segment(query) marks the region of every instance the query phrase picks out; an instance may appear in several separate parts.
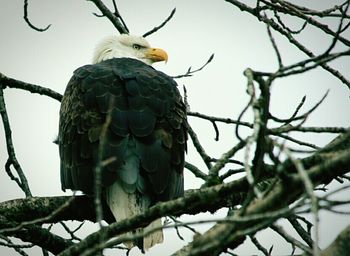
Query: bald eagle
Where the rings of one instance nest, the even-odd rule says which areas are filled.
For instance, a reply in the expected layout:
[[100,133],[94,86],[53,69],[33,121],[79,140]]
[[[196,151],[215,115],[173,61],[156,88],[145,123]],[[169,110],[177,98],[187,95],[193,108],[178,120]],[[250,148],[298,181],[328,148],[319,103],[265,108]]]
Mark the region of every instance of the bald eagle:
[[[101,186],[103,198],[113,214],[116,221],[141,213],[158,202],[173,199],[183,195],[184,189],[183,170],[187,136],[186,108],[175,82],[171,77],[153,68],[150,64],[160,61],[167,61],[168,56],[164,50],[150,47],[145,38],[124,34],[106,38],[96,46],[92,65],[86,65],[77,69],[68,84],[61,102],[58,140],[61,163],[60,171],[62,189],[81,191],[88,195],[94,195],[95,167],[99,164],[99,153],[103,160],[113,159],[103,166],[101,173]],[[162,229],[133,243],[126,244],[130,248],[136,245],[143,251],[163,241]],[[161,220],[159,219],[149,224],[145,229],[161,226]]]

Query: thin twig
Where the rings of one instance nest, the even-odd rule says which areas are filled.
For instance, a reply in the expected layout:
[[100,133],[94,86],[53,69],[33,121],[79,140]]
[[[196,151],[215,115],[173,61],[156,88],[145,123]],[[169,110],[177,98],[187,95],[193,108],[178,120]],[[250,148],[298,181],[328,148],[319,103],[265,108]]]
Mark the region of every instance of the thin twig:
[[276,232],[281,236],[294,247],[295,246],[296,246],[301,249],[305,252],[311,255],[312,251],[309,247],[305,245],[288,234],[281,226],[275,224],[270,227],[270,228]]
[[[237,119],[237,123],[235,129],[235,134],[237,138],[241,141],[244,139],[240,136],[239,132],[239,128],[242,122],[241,120],[246,112],[248,110],[252,103],[253,99],[253,97],[250,97],[248,102],[240,113]],[[252,126],[249,128],[253,128],[254,127],[252,123]]]
[[7,241],[5,242],[7,243],[1,242],[0,241],[0,245],[12,248],[31,248],[35,245],[31,244],[15,244],[7,237],[3,235],[0,235],[0,239]]
[[327,63],[340,57],[350,55],[350,50],[346,50],[344,51],[332,54],[324,55],[323,54],[313,57],[311,57],[305,60],[289,66],[284,67],[278,70],[273,78],[279,77],[283,77],[304,73],[320,66],[324,66]]
[[[315,10],[310,9],[303,6],[300,6],[293,3],[289,3],[289,5],[290,5],[301,11],[303,13],[309,15],[321,17],[321,18],[326,17],[342,17],[342,14],[334,14],[334,12],[341,10],[342,7],[346,5],[348,1],[346,0],[345,2],[339,5],[336,5],[332,7],[321,11]],[[348,15],[344,16],[348,19],[350,18],[350,16]]]
[[227,178],[231,176],[236,174],[245,172],[245,169],[243,168],[239,168],[241,169],[231,169],[226,172],[220,176],[219,177],[221,181],[223,181]]
[[308,246],[313,247],[311,246],[315,243],[314,242],[311,237],[311,236],[302,226],[298,221],[296,217],[295,217],[292,216],[287,218],[288,220],[299,235],[308,245]]
[[277,57],[279,68],[281,69],[283,66],[281,54],[278,48],[275,40],[272,34],[269,23],[265,24],[267,25],[267,30],[269,38],[274,50]]
[[174,15],[176,11],[176,8],[174,8],[171,12],[169,16],[158,26],[155,27],[149,31],[143,34],[143,37],[146,37],[156,32],[163,27],[171,20]]
[[[337,32],[335,32],[329,28],[330,27],[325,24],[323,24],[315,19],[306,15],[302,12],[301,12],[292,4],[291,4],[287,1],[277,0],[273,0],[278,3],[282,6],[288,9],[288,14],[295,16],[306,21],[313,26],[318,28],[324,32],[325,33],[332,36],[333,37],[335,37]],[[350,46],[350,40],[349,40],[344,37],[339,36],[339,41],[340,41],[345,44],[345,45]]]
[[[332,50],[335,46],[339,38],[340,34],[344,31],[343,28],[343,23],[347,13],[350,3],[349,1],[348,3],[345,8],[346,9],[342,12],[342,16],[339,22],[338,28],[334,37],[333,38],[332,42],[328,48],[324,53],[324,55],[328,55]],[[346,27],[346,26],[344,27],[345,29]]]
[[179,231],[179,226],[184,227],[189,230],[195,234],[199,235],[199,231],[198,233],[192,226],[191,228],[191,225],[178,220],[177,219],[176,217],[169,216],[170,219],[173,220],[174,224],[174,226],[176,230],[178,236],[181,240],[185,240],[181,235]]
[[192,141],[197,151],[206,165],[209,170],[212,166],[210,159],[211,159],[201,144],[198,138],[196,133],[194,131],[190,125],[188,125],[188,134],[189,134]]
[[[7,113],[6,108],[3,91],[1,81],[0,83],[0,112],[2,119],[4,129],[5,133],[7,150],[8,155],[8,159],[6,163],[5,168],[10,177],[11,178],[15,180],[15,181],[26,195],[26,197],[32,197],[32,194],[26,177],[16,157],[15,151],[12,139],[12,133],[9,120]],[[19,177],[19,181],[18,179],[14,179],[14,175],[12,175],[10,168],[11,164],[14,167]]]
[[284,126],[276,128],[273,128],[269,130],[270,133],[276,135],[279,133],[289,132],[292,131],[298,132],[302,132],[323,133],[343,133],[347,132],[348,128],[344,127],[304,127],[288,125],[289,126]]
[[301,101],[296,108],[294,112],[291,116],[290,118],[286,119],[281,119],[274,116],[269,113],[269,118],[270,118],[275,121],[278,122],[285,123],[283,124],[288,124],[292,122],[293,121],[300,110],[301,108],[304,104],[306,100],[306,96],[304,95]]
[[182,75],[172,76],[172,78],[176,79],[185,77],[189,77],[193,76],[193,74],[198,72],[202,70],[212,61],[214,57],[214,53],[213,53],[206,62],[206,63],[201,66],[200,68],[193,70],[192,71],[192,67],[189,67],[186,73]]
[[210,116],[197,112],[188,112],[187,115],[190,116],[196,117],[207,120],[213,122],[220,122],[228,124],[237,124],[243,126],[250,127],[248,128],[253,128],[253,126],[251,123],[239,121],[228,118],[224,118],[212,116]]
[[1,239],[7,242],[1,242],[0,240],[0,245],[5,247],[12,248],[18,253],[23,256],[28,256],[28,254],[23,250],[21,249],[25,249],[34,247],[34,245],[32,244],[16,244],[12,242],[12,240],[5,236],[1,235],[0,234],[0,239]]
[[[244,166],[244,163],[240,161],[233,159],[229,159],[228,158],[227,163],[236,164],[242,166]],[[208,161],[212,162],[216,162],[220,160],[221,159],[214,158],[210,158],[210,160]]]
[[282,119],[275,117],[274,117],[270,114],[269,113],[269,117],[276,121],[281,122],[290,123],[290,122],[299,120],[307,118],[307,117],[321,105],[328,95],[329,94],[329,90],[326,91],[326,92],[318,102],[311,108],[303,114],[299,116],[294,115],[290,118],[286,119]]
[[81,241],[81,239],[75,235],[75,232],[79,229],[81,228],[84,223],[84,222],[81,223],[78,227],[78,228],[72,231],[71,229],[70,231],[70,229],[63,221],[59,223],[61,224],[61,225],[70,236],[71,236],[71,240],[74,240]]
[[[245,4],[237,0],[224,0],[236,6],[241,10],[245,11],[257,17],[261,21],[265,23],[269,23],[272,28],[287,38],[289,42],[296,46],[300,51],[304,52],[307,56],[311,57],[315,57],[314,53],[305,47],[305,46],[295,39],[293,35],[284,29],[274,21],[263,16],[258,12],[256,12],[254,8],[252,8]],[[350,81],[343,76],[339,71],[331,67],[325,63],[322,63],[320,66],[329,72],[336,77],[341,81],[350,89]],[[313,26],[320,26],[325,29],[327,33],[331,35],[334,34],[326,25],[320,24],[317,21],[316,25],[313,21]],[[339,40],[345,44],[350,45],[350,41],[343,37],[339,37]],[[299,12],[301,11],[295,10],[307,20],[310,18],[306,15]],[[285,3],[285,1],[278,0],[279,3]]]
[[201,179],[205,180],[207,179],[207,175],[198,168],[192,164],[188,162],[185,162],[185,166],[184,167],[193,173],[197,178],[201,178]]
[[246,145],[247,141],[240,141],[239,143],[223,154],[209,170],[207,179],[205,185],[206,186],[210,186],[216,184],[217,184],[221,181],[219,178],[219,171],[227,164],[229,159],[232,157],[241,149]]
[[50,23],[46,28],[39,28],[32,24],[29,19],[28,16],[28,0],[24,0],[24,17],[23,17],[26,22],[29,26],[31,28],[39,32],[43,32],[49,29],[51,25]]
[[258,250],[262,252],[265,256],[268,256],[272,254],[270,253],[272,250],[270,248],[270,252],[267,249],[263,247],[254,235],[249,235],[249,237],[254,245],[256,246]]
[[294,30],[285,25],[277,11],[277,9],[273,9],[274,15],[276,18],[278,22],[282,27],[284,29],[290,33],[291,34],[300,34],[306,27],[308,23],[307,21],[304,22],[302,26],[298,29]]
[[128,33],[129,31],[129,30],[126,24],[126,23],[122,17],[120,13],[115,0],[112,0],[114,8],[114,15],[119,19],[123,26],[126,30]]

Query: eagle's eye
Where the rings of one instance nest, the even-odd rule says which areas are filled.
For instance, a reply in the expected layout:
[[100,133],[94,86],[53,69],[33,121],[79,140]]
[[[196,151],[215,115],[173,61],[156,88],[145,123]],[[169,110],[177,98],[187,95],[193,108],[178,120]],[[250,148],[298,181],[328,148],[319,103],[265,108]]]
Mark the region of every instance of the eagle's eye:
[[133,44],[133,46],[132,47],[137,50],[140,50],[141,48],[142,47],[138,44]]

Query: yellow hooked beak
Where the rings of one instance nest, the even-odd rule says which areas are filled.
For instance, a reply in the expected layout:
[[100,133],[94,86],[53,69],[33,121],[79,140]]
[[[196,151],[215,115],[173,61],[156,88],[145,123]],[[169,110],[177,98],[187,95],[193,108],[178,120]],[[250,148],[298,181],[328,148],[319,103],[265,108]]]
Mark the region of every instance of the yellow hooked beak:
[[150,48],[146,50],[145,54],[145,58],[149,59],[153,62],[156,62],[163,61],[167,62],[168,58],[168,56],[166,52],[162,49],[158,48]]

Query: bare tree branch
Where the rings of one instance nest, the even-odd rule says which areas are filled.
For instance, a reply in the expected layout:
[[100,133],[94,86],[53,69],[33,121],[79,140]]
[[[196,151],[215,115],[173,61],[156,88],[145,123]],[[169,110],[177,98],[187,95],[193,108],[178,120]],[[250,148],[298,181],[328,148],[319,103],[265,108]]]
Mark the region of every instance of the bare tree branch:
[[[295,39],[293,35],[284,29],[271,19],[267,18],[263,16],[253,8],[247,5],[236,0],[224,0],[230,3],[237,7],[241,10],[249,13],[257,17],[261,21],[267,24],[272,28],[284,36],[294,45],[308,56],[314,58],[315,56],[313,52],[308,49],[303,45]],[[350,81],[343,76],[340,72],[332,68],[328,65],[324,63],[319,65],[336,77],[341,81],[350,89]],[[328,35],[334,36],[335,32],[331,31],[326,25],[320,24],[315,21],[311,24],[321,27]],[[344,44],[349,45],[350,41],[342,37],[339,37],[339,40],[343,42]],[[304,19],[309,19],[299,12],[296,13]]]
[[[31,197],[32,195],[27,179],[16,157],[15,151],[12,140],[12,132],[10,126],[9,120],[6,109],[5,103],[2,86],[0,81],[0,112],[2,119],[5,132],[8,157],[5,167],[6,170],[11,179],[15,181],[25,194],[27,197]],[[15,169],[19,178],[19,179],[14,176],[11,171],[11,167],[12,165]]]
[[181,75],[172,76],[172,78],[176,79],[185,77],[189,77],[193,76],[193,74],[198,72],[202,70],[212,61],[214,57],[214,53],[213,53],[206,62],[207,63],[204,63],[201,67],[194,70],[192,70],[192,67],[189,67],[186,73]]
[[[95,196],[33,197],[28,182],[16,156],[3,92],[5,88],[16,88],[43,95],[61,102],[62,95],[48,88],[10,78],[0,73],[0,110],[5,133],[8,158],[5,168],[9,176],[26,193],[26,198],[0,202],[0,246],[12,248],[20,255],[28,255],[25,249],[39,245],[44,256],[50,253],[63,256],[87,255],[102,255],[105,248],[116,248],[129,251],[118,244],[127,241],[134,241],[160,228],[134,234],[129,232],[144,226],[160,217],[202,213],[207,211],[212,213],[223,208],[229,209],[226,217],[203,219],[187,222],[173,219],[174,223],[168,223],[161,227],[175,229],[180,239],[183,239],[178,227],[186,227],[195,233],[193,240],[172,255],[185,255],[216,256],[224,252],[233,255],[230,250],[235,249],[249,236],[258,250],[265,255],[273,255],[273,246],[268,248],[254,237],[257,231],[270,228],[291,245],[292,255],[298,246],[305,254],[324,255],[345,255],[349,250],[349,228],[348,226],[326,250],[319,249],[318,228],[319,209],[340,214],[350,214],[348,210],[340,210],[336,207],[350,205],[350,199],[341,200],[332,198],[349,187],[347,174],[350,163],[350,128],[337,126],[319,127],[307,126],[307,120],[323,102],[328,92],[308,110],[300,112],[306,100],[306,95],[286,118],[275,117],[270,108],[270,88],[275,80],[302,74],[319,67],[326,70],[350,88],[350,81],[345,75],[330,66],[330,62],[350,56],[350,41],[345,34],[350,26],[349,0],[318,11],[289,1],[275,0],[258,0],[252,3],[236,0],[224,0],[267,25],[267,35],[277,57],[278,68],[274,72],[256,71],[248,68],[245,72],[249,101],[236,119],[212,116],[189,111],[188,116],[205,120],[212,124],[215,140],[223,141],[227,139],[221,132],[222,125],[236,125],[232,130],[232,135],[236,135],[238,142],[232,141],[229,151],[223,152],[219,158],[212,157],[205,145],[200,139],[203,135],[189,127],[189,134],[195,148],[207,167],[203,171],[192,163],[186,161],[185,168],[202,181],[202,188],[185,191],[184,197],[156,204],[141,214],[113,223],[115,220],[105,201],[100,198],[103,191],[100,185],[100,169],[115,159],[103,159],[102,150],[98,152],[98,163],[95,170]],[[106,6],[102,0],[87,0],[94,3],[101,14],[97,17],[106,17],[121,34],[130,32],[119,11],[116,0],[112,0],[114,11]],[[277,44],[278,33],[308,57],[286,66],[282,59],[283,53]],[[306,47],[300,36],[304,35],[310,27],[329,39],[329,45],[324,49]],[[326,146],[320,147],[303,139],[294,138],[295,133],[328,133],[339,135]],[[87,220],[100,223],[100,229],[83,239],[76,234]],[[282,218],[286,218],[300,237],[296,239],[275,222]],[[213,60],[214,54],[201,66],[193,71],[191,66],[184,74],[172,78],[190,77],[205,68]],[[319,196],[320,191],[327,191],[326,184],[335,180],[346,183],[344,187],[330,190],[326,195]],[[43,29],[34,26],[28,18],[28,0],[24,0],[24,20],[33,30],[46,31],[50,25]],[[163,28],[174,16],[176,8],[160,25],[145,33],[145,37]],[[54,234],[50,229],[56,224],[63,228],[67,239]],[[195,231],[192,225],[211,224],[211,228],[202,234]],[[313,225],[299,214],[313,214]],[[63,221],[74,220],[81,222],[76,228]],[[307,154],[304,158],[297,158],[295,152]],[[237,153],[243,149],[246,154],[240,159]],[[99,142],[102,149],[104,141],[103,131]],[[247,122],[242,121],[243,115],[253,119]],[[101,220],[108,221],[109,226],[101,226]],[[108,116],[103,128],[108,130]],[[336,50],[339,46],[347,48],[340,51]],[[336,22],[334,26],[330,26],[329,20]],[[252,118],[245,114],[252,110]],[[28,243],[17,243],[16,238]],[[289,20],[299,21],[297,26]],[[186,91],[185,102],[188,107]]]
[[50,24],[45,28],[39,28],[32,24],[29,19],[28,16],[28,0],[24,0],[24,15],[23,17],[26,22],[29,26],[31,28],[39,32],[43,32],[47,30],[51,27],[51,24]]
[[93,2],[100,11],[102,12],[103,16],[107,17],[118,31],[122,34],[128,34],[129,32],[127,28],[122,24],[125,24],[119,12],[117,11],[118,9],[114,10],[116,11],[116,13],[112,13],[104,4],[101,0],[87,0]]
[[146,37],[156,32],[166,25],[172,18],[174,15],[176,11],[176,8],[174,8],[171,12],[169,16],[158,26],[155,27],[149,31],[144,34],[143,33],[143,37]]
[[[49,251],[56,255],[57,254],[64,249],[73,245],[71,241],[65,239],[52,233],[47,230],[36,225],[29,225],[24,229],[13,232],[4,233],[3,235],[12,236],[21,239],[22,241],[29,242],[40,247],[44,248]],[[12,226],[17,226],[17,223],[14,223],[10,220],[2,216],[0,218],[0,229],[4,228],[8,228]]]
[[195,176],[204,180],[208,179],[207,178],[207,175],[199,169],[194,165],[190,163],[186,162],[185,163],[185,168],[191,171]]
[[188,133],[194,145],[197,150],[197,151],[203,160],[209,170],[212,166],[210,159],[211,159],[207,153],[205,151],[198,138],[196,133],[195,132],[191,127],[192,126],[188,125]]
[[2,89],[9,88],[15,88],[24,90],[29,91],[29,92],[47,96],[54,99],[58,101],[62,101],[62,95],[48,88],[37,85],[24,82],[8,77],[0,73],[0,84]]
[[[268,223],[257,223],[253,222],[248,225],[246,224],[217,224],[212,228],[201,236],[197,238],[182,250],[180,250],[173,255],[218,255],[225,248],[235,247],[243,241],[246,234],[252,232],[265,228]],[[282,207],[295,200],[303,193],[303,182],[299,175],[293,175],[287,180],[275,184],[273,189],[265,196],[251,203],[246,209],[245,216],[263,212]],[[350,150],[344,150],[344,151],[330,160],[326,161],[322,164],[313,167],[308,170],[308,174],[314,185],[319,185],[320,179],[327,180],[328,175],[338,175],[348,167],[346,167],[350,162]],[[219,236],[222,239],[212,239]],[[287,188],[293,188],[293,192],[289,189]],[[238,216],[240,211],[237,211]]]
[[[80,243],[74,246],[60,255],[76,255],[75,252],[80,252],[98,242],[102,234],[107,238],[135,228],[143,225],[156,218],[169,214],[177,216],[183,213],[193,213],[208,210],[212,207],[216,209],[221,208],[223,204],[226,204],[227,195],[236,196],[237,203],[242,201],[238,191],[248,191],[248,185],[244,177],[240,180],[236,180],[229,183],[211,187],[187,194],[182,198],[167,202],[158,204],[144,213],[103,228],[99,231],[89,236]],[[350,151],[347,147],[350,143],[350,132],[340,136],[321,151],[313,156],[301,160],[307,170],[309,176],[315,186],[323,182],[327,182],[331,178],[346,173],[350,160]],[[247,208],[247,213],[261,213],[268,209],[276,209],[294,200],[303,190],[302,181],[298,174],[291,175],[289,180],[277,183],[269,194],[263,198],[255,202]],[[4,205],[4,203],[0,204],[0,212],[5,213],[4,217],[9,216],[16,216],[15,212],[8,212],[8,209],[17,209],[17,214],[23,218],[28,218],[30,215],[27,211],[33,212],[37,218],[40,212],[49,215],[52,209],[57,209],[62,200],[67,200],[66,197],[59,197],[53,201],[49,197],[43,201],[50,204],[45,207],[39,203],[42,199],[38,198],[28,199],[22,199],[22,202],[17,201],[10,201]],[[92,198],[84,197],[77,197],[75,202],[61,212],[54,218],[50,221],[55,221],[74,218],[79,220],[88,219],[94,220],[95,217],[93,203],[89,203],[83,200],[93,200]],[[294,164],[286,162],[280,167],[290,173]],[[322,154],[329,149],[337,150],[335,154]],[[240,236],[238,232],[231,238],[236,241]],[[80,205],[91,205],[90,211]],[[293,193],[286,188],[293,187]],[[12,206],[7,204],[17,204],[17,207]],[[282,196],[285,200],[279,200]],[[23,202],[28,202],[27,206]],[[56,203],[51,205],[51,201]],[[230,191],[235,192],[232,195]]]

